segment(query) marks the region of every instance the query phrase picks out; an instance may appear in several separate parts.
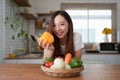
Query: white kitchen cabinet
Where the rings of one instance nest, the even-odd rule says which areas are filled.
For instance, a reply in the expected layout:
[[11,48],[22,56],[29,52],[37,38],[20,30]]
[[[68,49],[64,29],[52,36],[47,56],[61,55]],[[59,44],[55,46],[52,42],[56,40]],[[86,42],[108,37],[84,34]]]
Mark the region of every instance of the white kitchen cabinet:
[[82,59],[84,64],[120,64],[120,55],[118,54],[94,54],[90,53],[92,54],[83,54]]
[[43,64],[43,61],[40,59],[31,59],[30,62],[32,64]]
[[104,64],[104,60],[98,57],[101,55],[99,55],[93,54],[95,55],[91,54],[86,54],[82,56],[83,63],[86,64]]
[[16,59],[8,59],[4,60],[4,63],[7,64],[16,64],[16,62],[17,64]]
[[116,55],[116,64],[120,64],[120,55]]
[[106,62],[104,63],[109,64],[116,64],[116,56],[114,55],[107,55],[109,56],[105,55],[106,56],[105,60]]
[[40,59],[5,59],[4,62],[6,64],[43,64],[43,61]]
[[30,64],[30,59],[16,59],[16,63],[19,64]]
[[120,64],[120,54],[107,54],[109,55],[105,54],[100,57],[105,61],[105,64]]

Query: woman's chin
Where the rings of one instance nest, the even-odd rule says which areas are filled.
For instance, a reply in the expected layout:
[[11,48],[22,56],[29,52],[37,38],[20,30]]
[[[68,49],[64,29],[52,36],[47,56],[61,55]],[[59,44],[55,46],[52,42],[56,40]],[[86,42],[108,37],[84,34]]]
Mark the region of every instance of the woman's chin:
[[62,36],[56,36],[60,39],[62,39],[64,37]]

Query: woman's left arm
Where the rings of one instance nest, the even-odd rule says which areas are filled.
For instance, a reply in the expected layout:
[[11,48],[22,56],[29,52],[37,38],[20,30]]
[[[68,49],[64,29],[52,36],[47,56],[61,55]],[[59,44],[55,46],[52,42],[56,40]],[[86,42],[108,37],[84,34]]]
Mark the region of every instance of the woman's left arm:
[[81,59],[82,57],[82,49],[78,49],[80,50],[75,51],[75,58]]
[[81,35],[77,32],[75,33],[74,34],[74,43],[75,53],[74,57],[80,59],[82,58],[82,50],[84,47],[84,46]]

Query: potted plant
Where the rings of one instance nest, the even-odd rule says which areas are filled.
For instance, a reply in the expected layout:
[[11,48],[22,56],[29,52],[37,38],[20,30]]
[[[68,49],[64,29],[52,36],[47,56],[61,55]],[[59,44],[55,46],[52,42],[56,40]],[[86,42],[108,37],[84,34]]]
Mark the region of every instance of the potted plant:
[[105,42],[109,42],[108,35],[111,34],[112,34],[112,29],[110,28],[105,27],[102,32],[102,34],[104,34],[105,35],[104,40]]

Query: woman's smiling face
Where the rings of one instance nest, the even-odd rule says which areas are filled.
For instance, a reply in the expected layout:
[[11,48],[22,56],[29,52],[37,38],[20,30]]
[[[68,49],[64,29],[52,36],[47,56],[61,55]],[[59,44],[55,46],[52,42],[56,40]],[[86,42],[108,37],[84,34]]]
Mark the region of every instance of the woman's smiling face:
[[57,15],[54,20],[54,26],[53,30],[57,37],[61,39],[65,38],[68,31],[68,23],[64,17],[60,15]]

